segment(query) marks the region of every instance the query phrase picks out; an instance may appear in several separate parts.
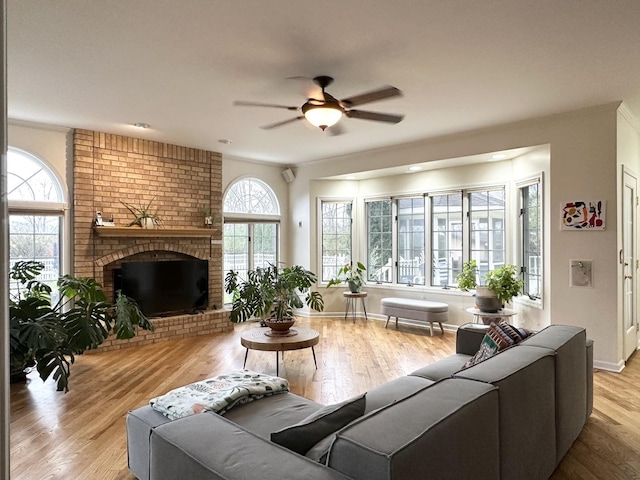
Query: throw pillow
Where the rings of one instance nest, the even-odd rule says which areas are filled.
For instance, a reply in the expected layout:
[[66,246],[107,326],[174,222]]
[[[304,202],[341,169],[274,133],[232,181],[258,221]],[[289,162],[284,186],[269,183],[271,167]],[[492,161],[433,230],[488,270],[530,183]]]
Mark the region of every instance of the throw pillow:
[[471,367],[493,356],[497,353],[505,349],[518,343],[529,336],[529,332],[523,329],[520,329],[509,324],[503,319],[496,324],[492,322],[482,341],[479,349],[474,356],[465,363],[461,370]]
[[297,453],[303,455],[318,442],[364,414],[366,402],[365,394],[338,404],[324,407],[294,425],[285,428],[271,434],[271,440]]

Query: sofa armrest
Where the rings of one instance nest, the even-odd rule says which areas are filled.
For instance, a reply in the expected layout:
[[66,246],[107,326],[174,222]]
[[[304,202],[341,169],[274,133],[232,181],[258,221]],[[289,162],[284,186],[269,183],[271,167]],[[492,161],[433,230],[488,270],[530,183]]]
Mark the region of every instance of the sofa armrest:
[[456,342],[456,353],[472,356],[479,350],[482,341],[488,329],[488,325],[468,323],[459,327],[457,331]]
[[296,477],[308,480],[344,480],[348,478],[338,472],[297,454],[266,439],[259,437],[227,419],[212,413],[203,413],[183,418],[158,427],[151,433],[150,478],[157,480],[172,480],[196,478],[200,480],[226,480],[256,478],[263,480],[280,480],[291,477],[293,471]]

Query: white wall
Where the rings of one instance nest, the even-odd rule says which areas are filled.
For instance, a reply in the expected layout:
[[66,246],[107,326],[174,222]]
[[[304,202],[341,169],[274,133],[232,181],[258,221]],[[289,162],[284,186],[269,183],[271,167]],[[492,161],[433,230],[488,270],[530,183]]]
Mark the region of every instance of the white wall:
[[[387,167],[459,157],[520,147],[550,144],[550,171],[545,181],[548,209],[545,226],[548,237],[548,247],[545,251],[550,267],[546,285],[548,301],[544,306],[552,323],[580,325],[586,327],[588,335],[595,340],[594,354],[597,366],[615,369],[620,365],[621,353],[617,339],[618,296],[617,291],[617,256],[616,213],[617,207],[616,125],[618,103],[471,132],[418,142],[391,149],[383,149],[335,158],[298,167],[297,180],[290,187],[291,216],[305,220],[304,227],[295,231],[291,238],[296,240],[292,261],[317,269],[316,260],[312,254],[314,241],[315,199],[308,199],[314,180],[330,176]],[[573,232],[560,230],[560,207],[562,200],[603,199],[607,201],[608,225],[605,231]],[[581,290],[569,287],[569,259],[584,259],[593,260],[593,288]]]

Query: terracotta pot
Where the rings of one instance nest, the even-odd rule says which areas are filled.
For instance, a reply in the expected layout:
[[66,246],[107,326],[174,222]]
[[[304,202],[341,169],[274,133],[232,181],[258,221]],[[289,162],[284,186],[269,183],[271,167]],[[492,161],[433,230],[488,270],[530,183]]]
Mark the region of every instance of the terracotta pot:
[[287,333],[294,324],[296,319],[291,319],[284,321],[275,321],[268,319],[264,320],[265,325],[271,328],[272,332],[276,333],[281,334]]

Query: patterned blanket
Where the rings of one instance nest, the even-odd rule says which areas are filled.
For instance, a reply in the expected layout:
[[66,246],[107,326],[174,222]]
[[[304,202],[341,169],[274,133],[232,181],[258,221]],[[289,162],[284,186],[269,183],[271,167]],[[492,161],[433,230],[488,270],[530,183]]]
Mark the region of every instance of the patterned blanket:
[[222,415],[234,406],[275,394],[289,392],[289,385],[286,379],[257,373],[249,370],[241,370],[222,375],[181,387],[173,390],[163,395],[150,400],[150,406],[172,420],[202,412],[209,411]]

